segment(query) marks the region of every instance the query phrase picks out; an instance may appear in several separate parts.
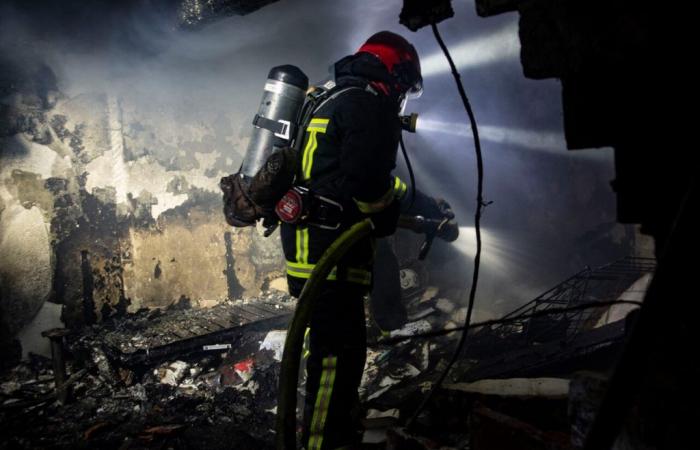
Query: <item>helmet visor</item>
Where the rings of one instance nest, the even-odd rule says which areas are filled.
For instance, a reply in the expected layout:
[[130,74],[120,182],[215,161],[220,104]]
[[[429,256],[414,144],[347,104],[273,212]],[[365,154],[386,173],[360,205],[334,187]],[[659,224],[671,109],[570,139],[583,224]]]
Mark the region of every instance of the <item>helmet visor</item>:
[[420,97],[423,93],[423,85],[422,80],[418,80],[407,90],[406,94],[406,98],[410,100],[416,99]]

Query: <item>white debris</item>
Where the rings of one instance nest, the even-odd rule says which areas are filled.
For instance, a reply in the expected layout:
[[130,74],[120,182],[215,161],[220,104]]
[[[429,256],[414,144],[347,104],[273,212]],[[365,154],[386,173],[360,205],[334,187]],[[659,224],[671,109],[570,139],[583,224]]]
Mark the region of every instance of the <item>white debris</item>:
[[4,383],[0,384],[0,390],[3,394],[7,395],[11,395],[13,394],[21,388],[21,386],[18,382],[14,381],[9,381]]
[[393,385],[396,384],[401,381],[401,379],[388,376],[385,376],[380,382],[380,387],[388,387]]
[[416,334],[423,333],[431,330],[431,326],[429,322],[425,320],[421,320],[414,322],[410,322],[405,325],[401,329],[392,331],[390,334],[391,337],[406,336],[412,336]]
[[203,352],[204,351],[226,350],[232,348],[231,344],[213,344],[211,345],[204,345],[202,348]]
[[176,361],[172,363],[165,367],[161,367],[158,371],[159,378],[161,383],[173,386],[177,386],[184,376],[185,372],[188,368],[188,364],[183,361]]
[[373,383],[376,378],[378,371],[377,360],[382,354],[382,352],[375,351],[371,349],[367,349],[367,354],[365,366],[360,387],[358,391],[361,399],[363,399],[367,393],[367,388]]
[[420,347],[420,354],[421,358],[420,369],[424,371],[428,369],[430,361],[429,357],[430,353],[430,345],[427,341]]
[[422,373],[416,367],[411,364],[407,364],[401,368],[397,370],[393,371],[391,375],[399,380],[399,381],[404,378],[414,377]]
[[455,308],[455,306],[451,300],[445,298],[441,298],[437,300],[436,305],[435,305],[438,310],[446,314],[449,314],[453,312]]
[[233,386],[235,390],[242,391],[247,391],[251,393],[254,396],[259,388],[259,384],[258,382],[254,380],[249,380],[251,381],[245,383],[241,385]]
[[191,394],[195,393],[198,389],[198,388],[195,382],[192,378],[187,378],[182,381],[178,387],[178,391],[179,390],[187,394]]
[[467,314],[467,309],[466,307],[462,307],[453,312],[452,317],[451,315],[451,320],[459,324],[464,324],[466,320]]
[[422,302],[427,301],[432,299],[438,294],[439,288],[437,287],[432,286],[427,288],[426,289],[423,293],[420,300]]
[[286,330],[274,330],[269,332],[268,332],[260,346],[260,350],[272,350],[274,353],[274,359],[281,362],[283,353],[286,336]]
[[410,269],[401,269],[400,272],[400,282],[402,290],[406,290],[411,288],[418,287],[420,283],[418,275],[414,270]]

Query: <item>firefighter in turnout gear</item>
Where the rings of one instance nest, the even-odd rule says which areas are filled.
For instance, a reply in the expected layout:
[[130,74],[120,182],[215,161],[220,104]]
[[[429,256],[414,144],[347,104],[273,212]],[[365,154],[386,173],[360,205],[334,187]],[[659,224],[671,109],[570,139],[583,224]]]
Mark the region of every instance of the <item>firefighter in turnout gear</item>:
[[324,101],[313,112],[303,135],[295,192],[315,206],[302,222],[281,224],[281,236],[286,262],[290,294],[298,296],[321,255],[351,225],[369,216],[374,224],[374,237],[362,241],[352,249],[330,273],[309,323],[309,347],[302,442],[306,450],[333,449],[359,444],[358,392],[366,357],[366,337],[363,299],[372,284],[372,264],[374,252],[374,238],[389,235],[395,231],[401,202],[408,192],[407,184],[393,174],[401,130],[399,115],[402,102],[409,96],[421,93],[422,85],[418,56],[413,46],[400,36],[386,31],[373,35],[355,54],[343,58],[334,65],[335,79]]

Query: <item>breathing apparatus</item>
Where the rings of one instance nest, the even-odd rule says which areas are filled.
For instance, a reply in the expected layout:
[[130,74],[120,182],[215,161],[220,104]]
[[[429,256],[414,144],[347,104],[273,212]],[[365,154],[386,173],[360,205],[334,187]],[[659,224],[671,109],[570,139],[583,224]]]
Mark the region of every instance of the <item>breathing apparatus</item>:
[[[348,91],[360,88],[355,86],[335,90],[334,79],[317,88],[309,89],[307,76],[298,68],[290,65],[273,67],[268,74],[259,108],[252,122],[254,129],[239,172],[221,180],[220,186],[224,192],[224,212],[229,224],[239,227],[252,226],[261,218],[266,229],[265,235],[269,237],[280,221],[292,224],[306,223],[326,229],[338,229],[342,221],[343,207],[338,202],[311,192],[304,186],[293,186],[305,125],[321,106]],[[400,58],[380,46],[387,38],[393,46],[394,35],[384,31],[374,36],[361,49],[368,48],[380,52],[392,62],[392,74],[403,89],[400,105],[402,114],[407,99],[419,96],[422,91],[422,84],[415,50],[406,41],[407,49]],[[417,118],[416,113],[399,117],[402,130],[415,133]],[[411,178],[412,188],[415,193],[415,184],[410,162],[404,148],[404,153]]]
[[264,91],[258,111],[253,120],[254,128],[240,171],[244,177],[251,178],[255,176],[275,150],[291,145],[296,132],[296,122],[304,101],[309,82],[307,77],[297,66],[285,65],[275,67],[270,70],[264,87]]
[[220,186],[224,194],[224,214],[229,225],[239,227],[253,226],[260,218],[268,229],[265,234],[270,235],[278,223],[274,213],[274,204],[292,184],[296,167],[296,154],[292,147],[299,131],[297,123],[308,89],[308,78],[297,66],[284,65],[271,68],[265,83],[263,95],[257,112],[252,121],[254,129],[241,166],[237,173],[221,179]]

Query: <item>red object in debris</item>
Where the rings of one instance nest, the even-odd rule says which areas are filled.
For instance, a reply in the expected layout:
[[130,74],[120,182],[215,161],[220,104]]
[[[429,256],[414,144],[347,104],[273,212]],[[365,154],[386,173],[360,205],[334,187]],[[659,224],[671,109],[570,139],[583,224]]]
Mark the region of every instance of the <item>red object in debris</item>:
[[219,370],[222,376],[221,383],[223,385],[238,385],[244,383],[252,378],[254,370],[254,360],[252,357],[238,362],[221,366]]
[[234,369],[238,372],[248,372],[252,371],[254,360],[251,358],[244,360],[234,364]]
[[239,377],[240,377],[243,382],[245,382],[252,378],[254,361],[252,357],[234,364],[234,370]]

